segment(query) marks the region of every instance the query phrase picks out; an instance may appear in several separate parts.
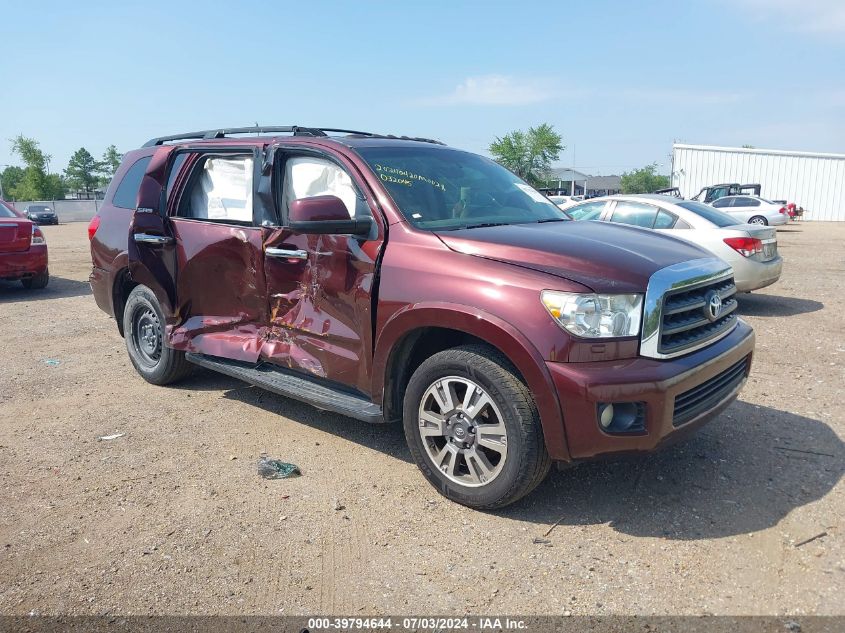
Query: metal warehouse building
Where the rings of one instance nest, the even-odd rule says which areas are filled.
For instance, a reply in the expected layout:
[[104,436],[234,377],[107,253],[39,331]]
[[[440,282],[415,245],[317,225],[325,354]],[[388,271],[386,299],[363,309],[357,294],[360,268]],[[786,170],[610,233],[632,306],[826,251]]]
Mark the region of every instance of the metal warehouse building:
[[672,158],[672,186],[679,188],[685,198],[693,197],[705,186],[722,183],[760,183],[762,197],[770,199],[785,199],[805,208],[804,219],[822,221],[845,221],[845,154],[834,154],[681,144],[674,144]]

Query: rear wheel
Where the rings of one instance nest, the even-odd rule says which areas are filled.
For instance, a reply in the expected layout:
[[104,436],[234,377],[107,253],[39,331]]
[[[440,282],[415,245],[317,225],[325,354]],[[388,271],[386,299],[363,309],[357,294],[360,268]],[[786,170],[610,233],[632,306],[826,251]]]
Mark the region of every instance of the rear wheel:
[[21,282],[24,288],[29,289],[43,289],[48,285],[49,279],[49,272],[46,268],[42,273],[28,278],[21,279]]
[[748,223],[758,225],[768,225],[768,222],[766,218],[762,216],[754,216],[749,219]]
[[131,292],[126,303],[123,316],[124,336],[130,359],[134,367],[143,378],[152,384],[165,385],[181,380],[191,372],[193,366],[186,360],[184,352],[167,347],[164,343],[164,317],[157,299],[152,291],[147,286],[137,286]]
[[479,344],[447,350],[434,355],[422,363],[409,381],[404,402],[404,429],[411,453],[424,476],[447,498],[473,508],[490,509],[505,506],[528,494],[545,478],[551,463],[544,443],[536,406],[528,389],[506,358],[494,349]]

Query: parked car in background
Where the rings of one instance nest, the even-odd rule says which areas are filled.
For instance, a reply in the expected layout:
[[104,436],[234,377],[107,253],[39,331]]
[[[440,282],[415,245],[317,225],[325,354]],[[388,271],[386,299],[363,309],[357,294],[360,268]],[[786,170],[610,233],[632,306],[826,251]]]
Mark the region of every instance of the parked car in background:
[[738,220],[752,224],[778,226],[787,224],[790,217],[785,206],[757,196],[736,195],[723,197],[711,203],[711,206],[731,215]]
[[736,195],[754,195],[759,196],[761,192],[761,185],[756,183],[743,184],[735,183],[722,183],[714,185],[703,187],[700,192],[691,198],[691,200],[707,203],[712,203],[713,201],[725,196]]
[[753,329],[737,317],[733,271],[725,262],[689,242],[625,226],[571,221],[544,195],[492,160],[429,140],[293,126],[223,129],[157,138],[125,156],[89,229],[92,260],[91,285],[96,303],[116,319],[131,361],[142,378],[157,385],[177,382],[196,364],[344,415],[370,422],[402,421],[410,453],[424,476],[447,498],[475,508],[497,508],[517,500],[541,483],[553,461],[571,462],[601,455],[651,451],[696,429],[735,400],[750,370],[754,341]]
[[26,289],[38,289],[46,287],[49,280],[47,246],[43,233],[32,221],[23,217],[3,201],[0,201],[0,279],[12,281],[19,280]]
[[706,249],[732,266],[737,290],[743,293],[770,285],[778,280],[782,270],[782,258],[778,255],[776,230],[768,227],[738,224],[736,218],[700,202],[676,199],[660,194],[626,196],[620,195],[583,203],[567,210],[572,217],[583,220],[590,219],[632,225],[655,230],[683,239]]
[[25,207],[24,212],[25,217],[38,224],[49,224],[58,225],[59,222],[58,217],[54,210],[49,205],[32,204]]
[[578,195],[574,196],[560,195],[552,195],[554,196],[549,196],[549,200],[561,209],[565,209],[584,200],[584,196]]

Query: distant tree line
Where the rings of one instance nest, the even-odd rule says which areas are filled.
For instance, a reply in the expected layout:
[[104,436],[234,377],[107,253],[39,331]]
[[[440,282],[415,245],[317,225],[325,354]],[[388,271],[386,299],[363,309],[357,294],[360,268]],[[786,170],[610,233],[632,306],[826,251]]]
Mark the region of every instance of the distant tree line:
[[83,193],[89,198],[94,190],[109,183],[120,164],[122,156],[114,145],[109,146],[98,161],[85,147],[79,148],[71,157],[67,166],[63,173],[50,173],[48,169],[51,157],[42,150],[38,141],[18,134],[11,142],[11,153],[20,158],[23,166],[7,166],[0,174],[0,180],[4,197],[10,200],[45,200],[64,199],[69,192]]
[[[565,148],[561,137],[550,124],[544,123],[536,127],[531,127],[526,131],[515,130],[500,138],[498,137],[490,144],[489,150],[494,160],[534,186],[539,187],[549,186],[552,163],[558,160],[560,154]],[[624,173],[621,177],[621,186],[623,193],[629,194],[640,193],[650,193],[670,186],[669,177],[657,173],[657,163]]]

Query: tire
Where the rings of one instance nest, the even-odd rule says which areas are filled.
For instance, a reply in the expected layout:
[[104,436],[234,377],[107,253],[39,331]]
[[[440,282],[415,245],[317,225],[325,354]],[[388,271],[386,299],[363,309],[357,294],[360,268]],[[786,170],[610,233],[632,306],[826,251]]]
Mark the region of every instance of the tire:
[[24,288],[29,289],[43,289],[49,284],[49,271],[46,269],[41,273],[32,277],[21,279],[21,282]]
[[[455,502],[477,509],[495,509],[511,504],[531,492],[547,476],[551,461],[546,449],[536,405],[527,387],[517,375],[511,363],[498,350],[482,345],[467,345],[439,352],[423,362],[412,375],[406,390],[403,409],[403,425],[410,452],[425,477],[442,495]],[[451,402],[454,406],[448,412],[439,404]],[[476,385],[473,394],[467,401],[470,385]],[[506,436],[499,435],[503,426]]]
[[749,219],[748,223],[751,224],[761,225],[765,226],[769,224],[766,218],[762,216],[754,216]]
[[156,385],[166,385],[179,381],[191,373],[193,365],[186,360],[184,352],[167,347],[164,343],[165,339],[163,325],[165,321],[160,305],[153,292],[147,286],[139,285],[132,290],[126,302],[123,315],[124,338],[130,359],[137,372],[147,381]]

